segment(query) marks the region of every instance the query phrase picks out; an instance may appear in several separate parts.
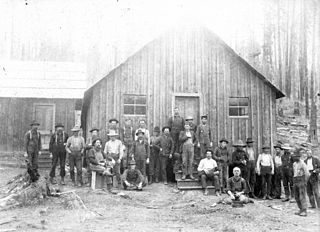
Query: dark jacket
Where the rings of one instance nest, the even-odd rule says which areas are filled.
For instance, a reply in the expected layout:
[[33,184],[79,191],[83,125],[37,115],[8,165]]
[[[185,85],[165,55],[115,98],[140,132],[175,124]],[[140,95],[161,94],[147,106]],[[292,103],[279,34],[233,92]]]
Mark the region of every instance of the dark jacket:
[[160,156],[166,156],[170,154],[173,154],[174,150],[174,144],[173,140],[170,135],[168,136],[163,135],[161,136],[155,140],[155,144],[153,145],[156,149],[160,150],[161,147],[162,151],[160,153],[159,151]]
[[[320,160],[317,158],[313,156],[310,158],[312,159],[312,163],[314,172],[311,173],[309,180],[312,182],[318,182],[320,170]],[[306,159],[305,162],[307,165],[307,160],[309,159]]]
[[29,153],[30,152],[36,152],[40,151],[42,147],[41,146],[41,135],[39,131],[31,130],[30,130],[25,134],[24,139],[25,150]]
[[210,126],[207,123],[206,125],[200,124],[197,128],[196,133],[196,137],[198,142],[204,144],[212,142],[212,135]]
[[172,132],[179,132],[183,130],[184,128],[185,121],[184,120],[181,116],[172,116],[174,117],[170,117],[168,122],[168,126],[170,127]]
[[[89,160],[90,164],[97,165],[99,164],[98,160],[96,159],[95,152],[94,148],[93,148],[89,150],[88,155]],[[107,157],[103,150],[101,150],[101,152],[103,156],[104,159],[107,159]]]
[[149,145],[147,141],[144,141],[141,145],[139,141],[140,140],[136,140],[133,144],[133,145],[131,149],[130,154],[134,154],[135,161],[136,160],[145,160],[150,157],[150,149]]
[[217,163],[223,163],[225,164],[230,162],[231,160],[231,154],[228,148],[227,147],[223,148],[220,147],[222,146],[219,146],[215,148],[213,155],[213,159],[216,160]]
[[[188,140],[187,134],[186,136],[186,131],[181,131],[179,135],[179,138],[180,144],[184,145],[182,144]],[[191,134],[192,142],[195,144],[197,140],[196,139],[195,133],[194,132],[190,130]]]
[[237,150],[232,153],[232,164],[235,166],[246,166],[241,162],[245,160],[248,161],[248,159],[249,161],[248,156],[246,152],[242,150],[243,151],[237,151]]
[[245,179],[241,177],[237,179],[235,176],[232,177],[227,180],[227,191],[231,191],[233,193],[239,192],[246,191],[246,183]]
[[284,169],[288,169],[293,170],[293,165],[294,161],[291,154],[289,152],[285,152],[281,157],[282,164],[282,168]]
[[68,138],[68,134],[63,131],[62,133],[58,133],[56,132],[51,136],[49,146],[49,152],[53,153],[60,152],[65,152],[65,146]]

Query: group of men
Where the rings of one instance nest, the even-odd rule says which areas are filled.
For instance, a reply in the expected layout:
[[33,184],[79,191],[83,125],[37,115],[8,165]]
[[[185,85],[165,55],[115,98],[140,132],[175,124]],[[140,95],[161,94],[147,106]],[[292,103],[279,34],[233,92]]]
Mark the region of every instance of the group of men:
[[[299,215],[306,216],[306,191],[309,196],[311,207],[320,207],[320,202],[318,184],[318,175],[320,171],[320,161],[312,156],[312,152],[305,150],[293,151],[288,144],[278,144],[274,146],[276,155],[272,156],[270,146],[263,145],[261,155],[255,151],[253,138],[247,138],[246,143],[241,140],[233,143],[234,151],[230,152],[229,141],[225,138],[220,139],[218,146],[213,150],[214,143],[211,129],[207,122],[208,116],[202,114],[200,125],[194,125],[192,117],[182,118],[179,113],[179,109],[175,107],[173,116],[169,118],[168,124],[161,129],[157,125],[151,134],[146,127],[146,120],[140,119],[138,129],[134,129],[130,119],[126,119],[123,128],[119,127],[119,121],[115,119],[109,119],[109,127],[106,131],[106,140],[104,146],[98,128],[92,128],[86,142],[79,134],[80,128],[75,126],[71,131],[73,135],[69,137],[61,123],[56,124],[55,131],[51,136],[49,149],[52,160],[52,167],[50,173],[50,181],[56,184],[55,175],[56,165],[60,160],[60,183],[64,184],[66,158],[68,153],[71,180],[77,186],[82,186],[82,166],[86,167],[88,171],[88,186],[91,182],[91,172],[94,171],[110,177],[115,176],[120,188],[142,190],[143,185],[161,181],[167,186],[169,173],[182,170],[182,180],[189,178],[194,180],[197,174],[204,190],[204,195],[208,194],[207,180],[212,180],[217,196],[223,193],[228,194],[227,203],[236,200],[245,203],[249,202],[249,198],[255,198],[260,197],[265,200],[274,198],[281,199],[281,182],[285,191],[285,197],[282,201],[289,201],[290,197],[295,199],[300,209]],[[37,170],[37,160],[41,150],[41,135],[37,130],[39,123],[31,122],[31,130],[25,134],[27,157],[33,168]],[[303,163],[299,157],[306,151],[308,157]],[[77,171],[77,178],[75,178],[75,167]]]

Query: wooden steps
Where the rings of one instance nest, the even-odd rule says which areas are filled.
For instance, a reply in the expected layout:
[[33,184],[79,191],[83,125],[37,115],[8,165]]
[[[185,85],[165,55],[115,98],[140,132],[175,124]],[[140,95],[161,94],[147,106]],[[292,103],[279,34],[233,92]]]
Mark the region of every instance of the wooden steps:
[[52,158],[51,160],[49,151],[43,150],[42,149],[41,154],[38,158],[38,168],[41,169],[50,170],[52,165]]

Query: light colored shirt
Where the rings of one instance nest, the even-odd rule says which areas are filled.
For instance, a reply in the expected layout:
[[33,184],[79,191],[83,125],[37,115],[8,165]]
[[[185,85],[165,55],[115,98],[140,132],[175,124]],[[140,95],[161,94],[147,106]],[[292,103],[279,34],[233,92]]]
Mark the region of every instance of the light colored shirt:
[[309,172],[307,166],[304,162],[300,160],[299,162],[294,162],[293,167],[293,171],[294,177],[305,176],[306,181],[307,180],[309,176]]
[[282,163],[281,156],[275,156],[274,160],[276,168],[277,167],[283,166],[282,165]]
[[247,146],[246,151],[248,155],[248,157],[250,161],[254,161],[255,159],[255,153],[253,147],[248,147]]
[[217,167],[217,164],[215,160],[211,158],[212,159],[205,158],[201,160],[198,166],[198,170],[199,172],[205,170],[211,170]]
[[307,159],[307,168],[309,171],[313,171],[314,169],[312,162],[312,158],[308,158],[310,159]]
[[263,166],[268,166],[272,168],[272,173],[274,170],[274,165],[273,160],[271,154],[270,154],[263,153],[258,156],[257,165],[257,171],[260,172],[260,167]]
[[111,140],[110,140],[107,142],[106,142],[104,150],[105,154],[119,154],[119,158],[122,159],[123,155],[123,146],[121,141],[117,139],[113,141]]
[[139,130],[143,131],[144,132],[144,136],[146,140],[148,143],[149,145],[150,143],[150,134],[148,129],[144,128],[139,128],[135,131],[135,140],[139,139],[138,138],[138,136],[136,134],[138,131]]
[[72,136],[68,138],[66,148],[67,152],[70,153],[73,151],[79,151],[83,152],[83,150],[85,146],[85,142],[83,137],[79,136],[75,137],[76,136]]

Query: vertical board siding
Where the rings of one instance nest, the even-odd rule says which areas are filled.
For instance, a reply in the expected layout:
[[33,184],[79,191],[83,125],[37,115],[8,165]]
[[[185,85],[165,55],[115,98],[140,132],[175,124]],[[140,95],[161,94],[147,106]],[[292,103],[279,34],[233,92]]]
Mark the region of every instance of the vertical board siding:
[[[147,96],[147,121],[148,129],[152,130],[154,126],[162,126],[166,125],[169,117],[171,116],[174,102],[173,93],[199,93],[201,97],[199,103],[201,112],[198,114],[209,113],[209,122],[213,130],[215,147],[221,137],[225,137],[233,142],[239,139],[244,140],[250,136],[256,141],[255,146],[260,150],[263,141],[270,141],[271,136],[275,130],[275,103],[276,95],[267,85],[248,68],[212,34],[201,29],[193,31],[175,31],[171,33],[167,33],[161,37],[151,42],[108,75],[105,79],[98,94],[94,94],[87,114],[95,115],[99,109],[98,127],[105,129],[106,121],[112,117],[120,118],[120,123],[123,124],[123,94],[142,94]],[[229,96],[240,97],[249,97],[250,104],[249,119],[229,118]],[[87,117],[89,121],[95,120],[95,117]],[[133,123],[137,123],[138,118],[133,118]],[[94,122],[87,122],[87,125],[94,124]]]

